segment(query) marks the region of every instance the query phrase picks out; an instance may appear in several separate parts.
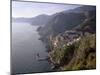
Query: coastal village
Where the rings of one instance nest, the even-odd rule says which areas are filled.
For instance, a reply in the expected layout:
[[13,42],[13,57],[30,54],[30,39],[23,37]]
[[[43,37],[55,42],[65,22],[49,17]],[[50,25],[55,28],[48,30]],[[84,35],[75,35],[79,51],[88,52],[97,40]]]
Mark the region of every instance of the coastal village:
[[74,43],[75,42],[79,41],[83,35],[82,32],[79,32],[71,30],[72,31],[67,31],[63,34],[60,34],[54,38],[55,37],[50,36],[51,43],[53,46],[54,47],[64,46],[67,45],[68,46]]

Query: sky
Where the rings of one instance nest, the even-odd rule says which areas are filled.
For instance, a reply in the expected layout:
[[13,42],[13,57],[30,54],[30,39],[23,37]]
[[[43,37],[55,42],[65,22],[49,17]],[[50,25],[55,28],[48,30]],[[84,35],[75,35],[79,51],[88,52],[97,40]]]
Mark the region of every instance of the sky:
[[12,17],[26,17],[24,18],[29,17],[27,18],[32,17],[34,17],[42,14],[51,15],[56,13],[59,12],[66,10],[73,9],[80,6],[81,5],[73,5],[65,4],[67,5],[63,4],[58,4],[44,3],[30,2],[26,2],[22,1],[24,2],[20,1],[12,1]]

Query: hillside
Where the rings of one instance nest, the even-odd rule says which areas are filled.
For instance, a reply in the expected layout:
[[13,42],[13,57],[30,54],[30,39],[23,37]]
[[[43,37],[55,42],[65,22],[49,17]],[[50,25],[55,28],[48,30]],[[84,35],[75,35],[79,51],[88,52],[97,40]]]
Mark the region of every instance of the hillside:
[[96,67],[96,7],[94,6],[81,6],[83,7],[79,7],[72,10],[66,11],[61,12],[53,15],[53,16],[47,23],[44,27],[40,27],[39,26],[38,31],[41,36],[41,38],[40,39],[44,41],[47,45],[48,50],[49,54],[49,58],[50,62],[54,64],[55,65],[51,68],[58,71],[70,70],[76,70],[91,69],[95,69]]
[[81,31],[85,32],[96,33],[96,16],[91,16],[93,17],[88,18],[83,21],[84,22],[80,24],[74,28],[72,29],[74,30]]
[[41,39],[45,39],[46,40],[47,39],[48,40],[50,36],[51,35],[55,36],[59,34],[60,33],[62,33],[66,31],[66,30],[70,30],[78,25],[82,22],[83,22],[85,18],[84,14],[79,13],[81,14],[77,13],[70,13],[66,14],[60,13],[58,14],[51,19],[45,26],[40,29],[39,28],[39,33],[41,36],[42,34]]
[[[65,43],[62,41],[58,41],[57,44],[58,42],[57,46],[52,45],[52,51],[49,52],[50,61],[54,64],[54,68],[52,69],[63,70],[78,70],[91,69],[95,69],[96,67],[96,39],[95,34],[90,34],[92,35],[85,36],[81,38],[81,39],[74,42],[69,45],[67,44],[69,43]],[[52,41],[53,44],[55,41]]]
[[[50,38],[50,35],[56,36],[58,34],[63,32],[67,30],[71,30],[80,25],[81,26],[80,24],[84,22],[85,20],[93,17],[96,13],[96,11],[95,6],[81,6],[83,7],[79,7],[68,11],[69,10],[61,12],[53,15],[51,19],[47,22],[45,26],[38,30],[41,30],[39,31],[40,35],[42,35],[41,39],[42,38],[48,39],[49,36]],[[78,13],[76,13],[77,10]]]

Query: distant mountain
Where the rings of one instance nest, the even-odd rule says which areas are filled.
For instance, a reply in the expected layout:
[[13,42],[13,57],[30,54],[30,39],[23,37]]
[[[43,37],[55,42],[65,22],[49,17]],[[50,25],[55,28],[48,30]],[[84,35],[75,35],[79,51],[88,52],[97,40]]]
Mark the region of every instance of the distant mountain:
[[47,23],[45,27],[44,26],[42,30],[41,28],[41,32],[43,32],[43,36],[44,35],[55,34],[53,35],[64,32],[66,30],[70,30],[71,29],[82,22],[85,18],[84,14],[74,13],[66,13],[68,14],[62,13],[57,14],[55,17],[54,17]]
[[80,13],[92,11],[96,11],[96,7],[94,6],[90,6],[86,5],[84,6],[83,4],[83,6],[75,8],[76,9],[66,10],[68,11],[63,11],[63,13]]
[[30,24],[35,25],[44,25],[45,24],[50,20],[51,16],[43,14],[38,16],[37,16],[33,18],[32,19],[32,23]]
[[13,16],[12,21],[13,22],[24,22],[28,23],[26,22],[30,23],[31,22],[31,18],[23,18],[25,17],[18,18],[14,18]]
[[[54,14],[53,16],[52,14],[52,18],[48,21],[44,27],[39,28],[39,32],[41,36],[42,34],[42,38],[48,39],[50,36],[51,35],[55,36],[59,34],[60,33],[62,33],[66,31],[67,30],[72,30],[76,27],[83,24],[83,23],[86,19],[90,20],[88,19],[91,18],[96,15],[96,7],[94,6],[81,6],[83,7],[78,7],[74,9],[69,10]],[[93,27],[90,27],[94,25],[89,25],[91,26],[88,27],[93,29]],[[89,24],[86,22],[90,22],[89,21],[85,22],[88,24],[84,24],[87,25]],[[94,24],[95,26],[95,21]],[[90,23],[91,24],[91,20]]]
[[50,16],[49,15],[41,14],[43,15],[39,15],[35,17],[29,18],[22,18],[24,17],[20,18],[12,18],[12,22],[22,22],[29,23],[33,25],[43,25],[47,23],[50,18]]

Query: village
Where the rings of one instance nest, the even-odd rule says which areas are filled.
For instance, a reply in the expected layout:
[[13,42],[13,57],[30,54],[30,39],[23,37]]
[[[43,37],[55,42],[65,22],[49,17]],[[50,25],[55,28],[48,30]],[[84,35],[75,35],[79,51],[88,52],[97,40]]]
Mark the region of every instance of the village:
[[64,46],[63,47],[67,45],[68,46],[74,43],[75,42],[79,41],[83,35],[82,32],[79,32],[71,30],[70,31],[66,31],[63,35],[62,33],[55,37],[56,38],[50,37],[51,43],[54,48],[62,46],[60,47]]

